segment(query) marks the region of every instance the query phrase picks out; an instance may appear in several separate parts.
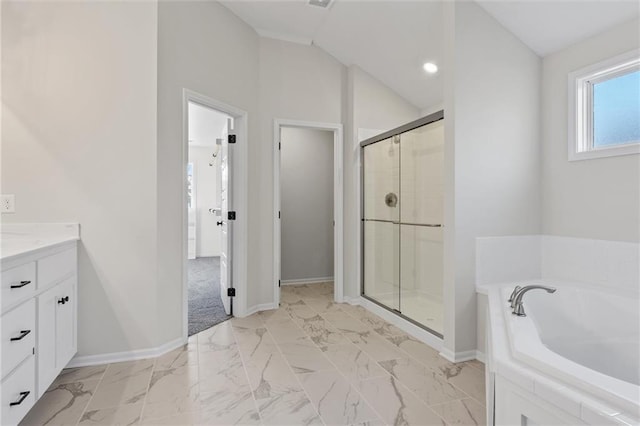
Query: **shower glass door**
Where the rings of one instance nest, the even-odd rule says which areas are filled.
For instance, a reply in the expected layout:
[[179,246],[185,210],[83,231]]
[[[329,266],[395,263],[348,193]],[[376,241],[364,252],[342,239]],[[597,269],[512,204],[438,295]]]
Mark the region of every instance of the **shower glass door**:
[[399,248],[400,244],[399,208],[400,176],[400,166],[399,138],[395,136],[365,147],[363,153],[365,166],[363,172],[363,183],[364,201],[363,206],[364,260],[365,292],[368,297],[394,310],[399,310],[400,298],[399,274],[400,266]]
[[362,143],[362,230],[363,270],[362,295],[440,337],[443,331],[443,170],[444,138],[443,113],[440,112],[368,140]]

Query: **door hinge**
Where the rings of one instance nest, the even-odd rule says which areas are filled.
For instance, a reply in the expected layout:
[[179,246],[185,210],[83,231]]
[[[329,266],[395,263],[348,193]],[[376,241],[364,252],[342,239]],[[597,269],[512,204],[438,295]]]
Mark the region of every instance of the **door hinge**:
[[281,280],[278,281],[278,286],[281,287]]
[[236,295],[236,293],[235,288],[228,288],[227,291],[227,296],[230,297],[235,297]]
[[236,220],[236,211],[228,211],[228,220]]
[[236,135],[234,134],[229,134],[228,137],[228,143],[231,144],[235,144],[236,142]]
[[281,211],[279,211],[278,213],[278,217],[280,220],[281,216]]
[[281,150],[281,142],[279,142],[278,149]]

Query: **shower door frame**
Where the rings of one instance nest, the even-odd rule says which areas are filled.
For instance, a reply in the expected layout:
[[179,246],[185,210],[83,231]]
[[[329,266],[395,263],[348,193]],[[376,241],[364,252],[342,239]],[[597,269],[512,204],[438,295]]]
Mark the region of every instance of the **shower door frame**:
[[[401,318],[442,339],[444,335],[431,329],[425,325],[409,317],[404,315],[399,311],[389,307],[371,297],[368,297],[365,293],[365,231],[364,202],[365,192],[364,188],[365,162],[364,149],[368,146],[427,125],[444,119],[444,109],[380,134],[360,142],[360,246],[360,296],[369,301]],[[402,291],[400,279],[401,279],[401,268],[399,267],[399,275],[400,295]]]

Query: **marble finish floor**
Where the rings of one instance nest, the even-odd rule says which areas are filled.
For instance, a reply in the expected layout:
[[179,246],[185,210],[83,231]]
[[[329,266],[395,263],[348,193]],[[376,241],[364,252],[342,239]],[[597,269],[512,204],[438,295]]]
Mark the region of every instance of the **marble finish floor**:
[[440,357],[437,352],[360,307],[332,302],[333,283],[282,287],[281,309],[233,319],[190,337],[188,344],[159,358],[64,370],[23,421],[22,425],[218,425],[246,424],[283,425],[485,425],[485,391],[484,366],[476,361],[453,364]]

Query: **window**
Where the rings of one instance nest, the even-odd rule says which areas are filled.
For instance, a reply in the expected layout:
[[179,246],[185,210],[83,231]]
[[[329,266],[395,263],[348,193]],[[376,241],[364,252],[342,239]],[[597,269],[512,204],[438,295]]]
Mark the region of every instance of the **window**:
[[574,72],[569,75],[569,131],[568,152],[570,161],[640,153],[640,51],[636,50],[628,53]]

